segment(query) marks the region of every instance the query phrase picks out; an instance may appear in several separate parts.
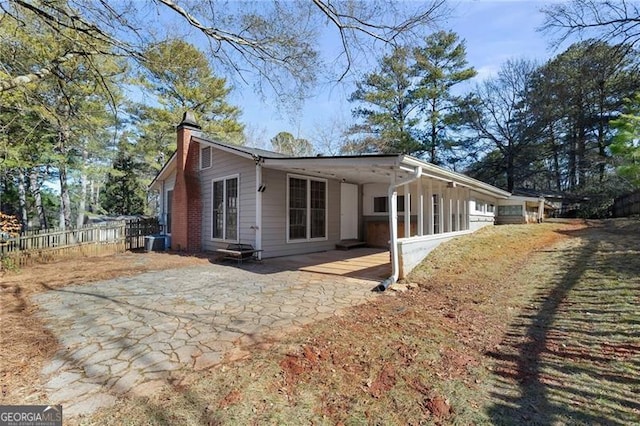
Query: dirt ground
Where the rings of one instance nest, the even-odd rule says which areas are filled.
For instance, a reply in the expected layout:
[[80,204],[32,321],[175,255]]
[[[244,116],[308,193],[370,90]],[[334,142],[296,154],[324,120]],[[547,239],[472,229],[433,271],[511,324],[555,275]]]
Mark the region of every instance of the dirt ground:
[[[601,222],[546,223],[541,225],[492,227],[441,245],[409,278],[409,290],[391,293],[373,302],[348,310],[344,315],[313,324],[292,335],[251,348],[250,356],[198,374],[187,372],[151,398],[122,397],[114,407],[74,421],[83,424],[408,424],[629,424],[640,418],[640,407],[635,396],[640,392],[640,245],[640,220],[614,220]],[[77,283],[94,276],[100,279],[152,269],[210,261],[176,256],[132,254],[111,259],[84,261],[63,273],[63,266],[47,265],[2,277],[3,324],[7,315],[4,307],[9,305],[10,330],[3,325],[3,344],[27,332],[29,344],[2,353],[3,398],[17,403],[39,398],[38,372],[43,361],[54,352],[56,343],[34,318],[26,296],[49,287]]]

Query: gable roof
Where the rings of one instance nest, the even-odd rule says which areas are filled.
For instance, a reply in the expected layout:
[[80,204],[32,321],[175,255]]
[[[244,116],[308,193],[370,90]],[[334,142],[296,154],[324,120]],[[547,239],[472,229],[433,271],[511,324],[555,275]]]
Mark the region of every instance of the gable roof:
[[[396,179],[403,179],[410,176],[420,167],[424,171],[421,175],[445,182],[453,182],[471,188],[475,191],[487,194],[497,198],[508,198],[511,194],[498,188],[465,175],[448,170],[411,156],[399,154],[372,154],[337,156],[294,157],[263,149],[234,145],[207,139],[200,134],[192,136],[193,140],[203,145],[208,145],[244,158],[252,159],[265,167],[284,171],[360,184],[367,183],[381,183],[390,184],[393,175]],[[157,183],[167,177],[175,168],[175,152],[149,186],[150,189],[159,189]]]
[[[212,146],[231,153],[247,158],[251,158],[253,159],[262,157],[283,158],[291,158],[289,156],[279,153],[263,149],[229,144],[218,141],[216,141],[203,137],[201,132],[196,132],[200,134],[192,136],[192,140],[201,144]],[[176,151],[175,151],[156,175],[148,187],[149,189],[158,190],[158,182],[166,179],[175,170],[176,164],[175,166]]]

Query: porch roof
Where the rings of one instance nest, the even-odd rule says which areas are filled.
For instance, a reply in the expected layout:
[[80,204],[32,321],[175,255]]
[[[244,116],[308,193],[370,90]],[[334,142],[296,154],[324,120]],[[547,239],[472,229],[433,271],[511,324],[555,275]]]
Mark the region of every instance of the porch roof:
[[374,183],[391,184],[393,179],[400,181],[411,177],[420,166],[422,170],[422,179],[433,179],[473,189],[474,191],[505,199],[509,197],[510,193],[493,186],[459,173],[447,170],[411,156],[396,154],[376,154],[374,155],[316,157],[278,158],[261,157],[259,161],[265,167],[299,174],[339,180],[348,183],[361,184]]

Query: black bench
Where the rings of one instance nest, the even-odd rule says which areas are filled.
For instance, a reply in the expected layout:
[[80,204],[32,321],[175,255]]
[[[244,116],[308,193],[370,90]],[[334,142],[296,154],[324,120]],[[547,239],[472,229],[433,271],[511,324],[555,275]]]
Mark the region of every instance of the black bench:
[[258,254],[264,250],[258,250],[254,249],[252,245],[248,244],[230,244],[225,248],[220,248],[215,251],[224,255],[223,259],[236,260],[240,264],[245,260],[258,260]]

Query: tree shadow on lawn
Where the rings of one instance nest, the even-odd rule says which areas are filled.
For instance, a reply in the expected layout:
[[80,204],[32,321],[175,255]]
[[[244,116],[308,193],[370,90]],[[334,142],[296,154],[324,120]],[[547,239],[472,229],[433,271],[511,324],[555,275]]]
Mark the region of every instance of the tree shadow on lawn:
[[629,244],[635,236],[606,225],[567,233],[570,237],[581,238],[582,245],[573,250],[560,250],[556,253],[541,255],[553,262],[539,273],[529,278],[539,282],[532,301],[510,326],[505,338],[495,350],[487,354],[495,360],[492,394],[493,405],[488,408],[488,415],[494,424],[632,424],[640,418],[640,404],[637,397],[640,392],[640,332],[635,324],[640,320],[640,313],[637,309],[640,290],[640,255],[637,244]]

